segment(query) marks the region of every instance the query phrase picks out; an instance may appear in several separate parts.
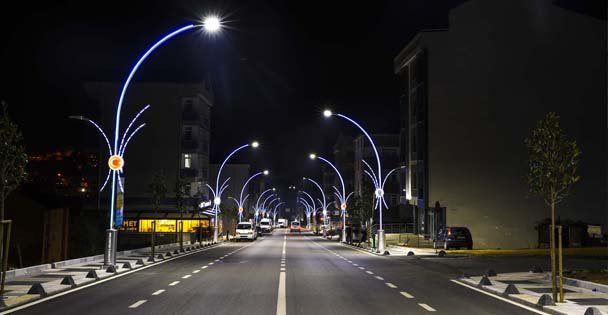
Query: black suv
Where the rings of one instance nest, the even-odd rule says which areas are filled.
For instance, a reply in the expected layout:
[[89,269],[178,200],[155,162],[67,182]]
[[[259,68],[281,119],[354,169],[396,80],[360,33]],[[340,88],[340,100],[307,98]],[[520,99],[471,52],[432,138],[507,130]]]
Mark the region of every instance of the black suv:
[[456,248],[465,248],[469,250],[473,248],[473,243],[471,234],[468,228],[464,227],[445,227],[439,231],[436,238],[433,243],[433,248],[439,248],[441,247],[445,249]]

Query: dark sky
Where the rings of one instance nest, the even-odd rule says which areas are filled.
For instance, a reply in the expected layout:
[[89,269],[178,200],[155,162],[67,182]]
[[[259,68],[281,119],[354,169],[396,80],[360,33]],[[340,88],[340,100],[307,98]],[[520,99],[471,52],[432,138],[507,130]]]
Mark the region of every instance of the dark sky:
[[8,102],[10,115],[21,125],[29,152],[49,151],[65,147],[81,147],[83,141],[66,122],[67,115],[87,113],[91,105],[83,95],[82,83],[88,81],[123,81],[140,54],[164,33],[195,21],[207,12],[218,12],[225,17],[228,26],[220,37],[210,38],[194,33],[177,38],[156,51],[137,74],[135,81],[199,81],[209,76],[215,89],[216,103],[212,113],[212,162],[224,157],[229,150],[254,138],[262,142],[265,148],[256,159],[259,165],[269,166],[287,183],[320,168],[307,160],[307,152],[314,151],[327,155],[339,132],[355,134],[353,127],[342,121],[325,121],[319,113],[327,104],[357,119],[373,132],[398,132],[398,89],[392,69],[392,59],[420,29],[446,28],[449,9],[464,1],[401,0],[397,1],[111,1],[102,2],[78,1],[48,1],[35,4],[21,1],[2,4],[0,21],[3,43],[0,49],[1,75],[0,98]]

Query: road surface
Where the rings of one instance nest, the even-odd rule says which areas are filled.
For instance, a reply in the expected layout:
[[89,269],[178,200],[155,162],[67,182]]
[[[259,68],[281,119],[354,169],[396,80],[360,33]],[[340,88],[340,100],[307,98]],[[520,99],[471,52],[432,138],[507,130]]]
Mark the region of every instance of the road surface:
[[448,314],[535,314],[530,311],[454,283],[455,271],[448,266],[413,258],[379,257],[304,233],[289,233],[282,229],[254,242],[226,243],[220,246],[169,261],[108,281],[47,300],[13,312],[12,314],[253,314],[316,314],[427,314],[432,312]]

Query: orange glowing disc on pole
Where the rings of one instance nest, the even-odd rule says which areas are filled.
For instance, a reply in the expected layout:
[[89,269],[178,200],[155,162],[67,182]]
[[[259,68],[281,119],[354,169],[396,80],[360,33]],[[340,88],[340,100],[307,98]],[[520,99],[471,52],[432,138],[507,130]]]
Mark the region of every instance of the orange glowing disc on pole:
[[347,205],[343,203],[342,205],[341,203],[341,209],[344,210],[346,209]]
[[108,163],[108,165],[111,170],[115,171],[119,170],[123,167],[124,163],[124,161],[122,157],[118,155],[113,155],[109,158]]
[[240,212],[238,213],[242,213],[244,209],[242,208],[244,207],[239,207],[238,211]]

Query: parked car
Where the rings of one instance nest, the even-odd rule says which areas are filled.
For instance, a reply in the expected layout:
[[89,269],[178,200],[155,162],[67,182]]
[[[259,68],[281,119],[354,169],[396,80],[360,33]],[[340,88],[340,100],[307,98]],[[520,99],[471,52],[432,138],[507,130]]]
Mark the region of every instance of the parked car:
[[468,228],[464,227],[445,227],[439,231],[433,243],[433,248],[442,248],[446,249],[455,248],[461,249],[460,248],[473,249],[473,243],[471,234]]
[[272,228],[271,221],[269,218],[264,218],[260,220],[260,228],[261,234],[269,234],[272,232]]
[[249,222],[240,222],[237,224],[236,231],[236,241],[245,240],[249,240],[253,241],[253,240],[257,239],[257,232],[255,228],[253,223]]
[[291,222],[290,231],[291,232],[301,232],[300,222],[296,221],[292,221],[294,222]]

